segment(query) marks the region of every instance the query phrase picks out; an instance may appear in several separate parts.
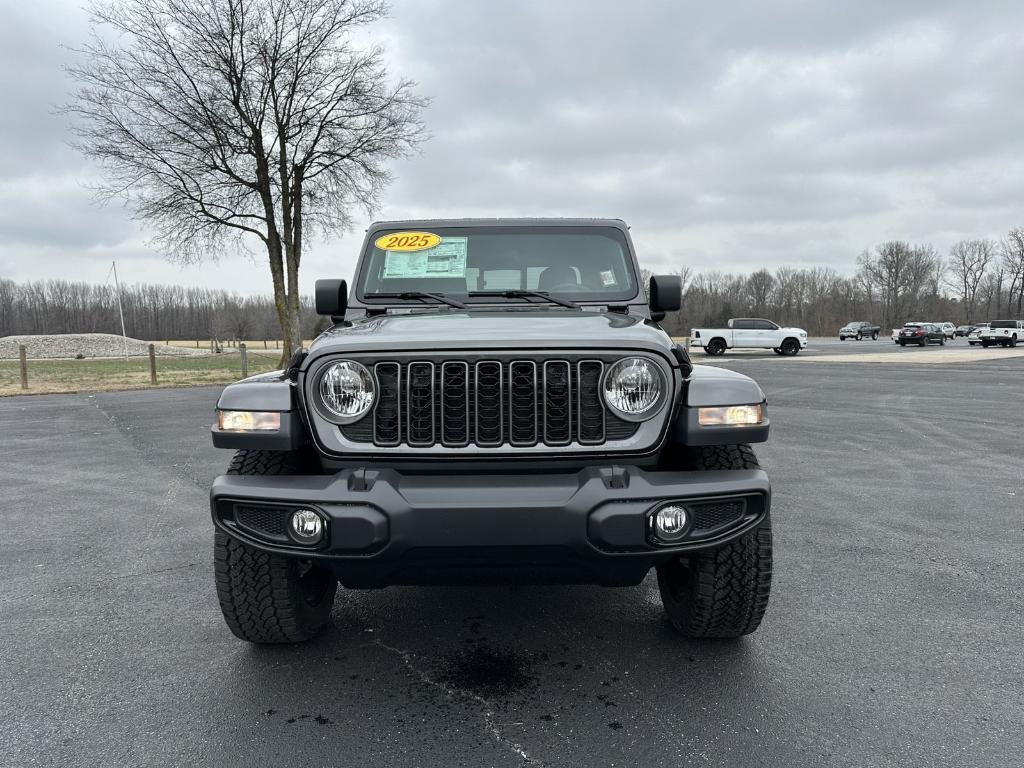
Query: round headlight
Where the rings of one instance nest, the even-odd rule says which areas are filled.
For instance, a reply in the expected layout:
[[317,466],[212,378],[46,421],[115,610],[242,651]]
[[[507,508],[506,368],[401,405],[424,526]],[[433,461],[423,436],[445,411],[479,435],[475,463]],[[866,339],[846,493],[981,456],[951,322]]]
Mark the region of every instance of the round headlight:
[[353,361],[342,361],[329,365],[320,378],[319,393],[322,404],[340,423],[350,423],[358,420],[367,414],[375,402],[375,387],[373,377],[365,366]]
[[605,375],[603,389],[604,400],[608,407],[625,420],[638,421],[649,418],[654,415],[663,401],[666,387],[664,375],[656,364],[644,358],[626,358],[612,365]]

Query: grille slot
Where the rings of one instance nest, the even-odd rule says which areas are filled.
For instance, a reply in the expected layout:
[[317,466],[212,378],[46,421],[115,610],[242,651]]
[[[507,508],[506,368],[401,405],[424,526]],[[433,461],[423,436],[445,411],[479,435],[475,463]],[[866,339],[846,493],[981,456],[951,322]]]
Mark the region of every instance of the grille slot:
[[410,446],[431,446],[435,441],[435,411],[433,394],[434,364],[430,362],[416,362],[408,364],[408,383],[407,404],[408,442]]
[[624,421],[606,410],[600,392],[602,378],[607,365],[605,360],[579,357],[540,359],[508,358],[501,359],[381,360],[372,365],[379,393],[372,415],[355,423],[338,426],[343,435],[351,442],[390,448],[475,447],[484,448],[587,445],[594,446],[630,438],[640,429],[640,423]]
[[510,364],[509,389],[510,420],[509,427],[509,442],[515,446],[531,446],[537,443],[537,365],[532,361],[516,361]]
[[499,446],[503,443],[504,412],[502,392],[503,388],[503,367],[500,361],[483,361],[476,363],[474,384],[476,421],[476,444],[485,447]]
[[460,447],[468,444],[470,427],[469,367],[465,361],[447,361],[441,365],[441,428],[443,445],[450,447]]
[[374,368],[379,386],[378,403],[373,413],[375,442],[383,446],[398,446],[401,441],[401,412],[400,405],[401,369],[397,362],[382,362],[376,364]]

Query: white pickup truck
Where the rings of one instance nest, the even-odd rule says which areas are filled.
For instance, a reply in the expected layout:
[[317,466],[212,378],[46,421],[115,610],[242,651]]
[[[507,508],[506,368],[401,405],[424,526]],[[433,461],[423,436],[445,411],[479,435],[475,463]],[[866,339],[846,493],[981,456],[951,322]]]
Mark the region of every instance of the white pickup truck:
[[691,329],[689,346],[701,346],[708,355],[717,356],[722,355],[728,349],[762,348],[771,349],[781,355],[795,356],[807,345],[807,332],[800,328],[782,327],[771,321],[758,318],[736,318],[728,320],[726,328],[697,328]]
[[1014,347],[1020,342],[1024,341],[1024,321],[1018,320],[994,320],[989,323],[989,327],[981,330],[979,337],[980,342],[983,347],[998,345],[1009,347]]

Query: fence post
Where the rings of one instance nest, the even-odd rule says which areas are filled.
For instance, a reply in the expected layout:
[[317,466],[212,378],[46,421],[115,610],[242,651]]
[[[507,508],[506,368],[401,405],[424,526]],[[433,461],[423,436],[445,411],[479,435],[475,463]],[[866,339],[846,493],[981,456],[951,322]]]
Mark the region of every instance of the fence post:
[[245,343],[241,342],[238,346],[240,355],[241,367],[241,372],[242,378],[248,378],[248,371],[247,348]]
[[155,347],[152,343],[148,345],[149,364],[150,374],[150,381],[151,385],[157,384],[157,377],[156,362]]
[[28,389],[27,351],[25,344],[19,344],[19,349],[20,369],[21,387],[24,391]]

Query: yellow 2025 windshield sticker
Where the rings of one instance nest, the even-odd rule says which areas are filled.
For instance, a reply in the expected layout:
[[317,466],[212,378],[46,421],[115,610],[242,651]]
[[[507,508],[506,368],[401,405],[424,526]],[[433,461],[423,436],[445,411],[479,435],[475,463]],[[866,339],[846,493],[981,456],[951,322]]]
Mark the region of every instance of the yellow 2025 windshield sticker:
[[441,241],[441,237],[435,234],[427,232],[413,232],[400,232],[384,235],[376,239],[374,244],[377,249],[394,252],[409,252],[425,250],[436,247]]

